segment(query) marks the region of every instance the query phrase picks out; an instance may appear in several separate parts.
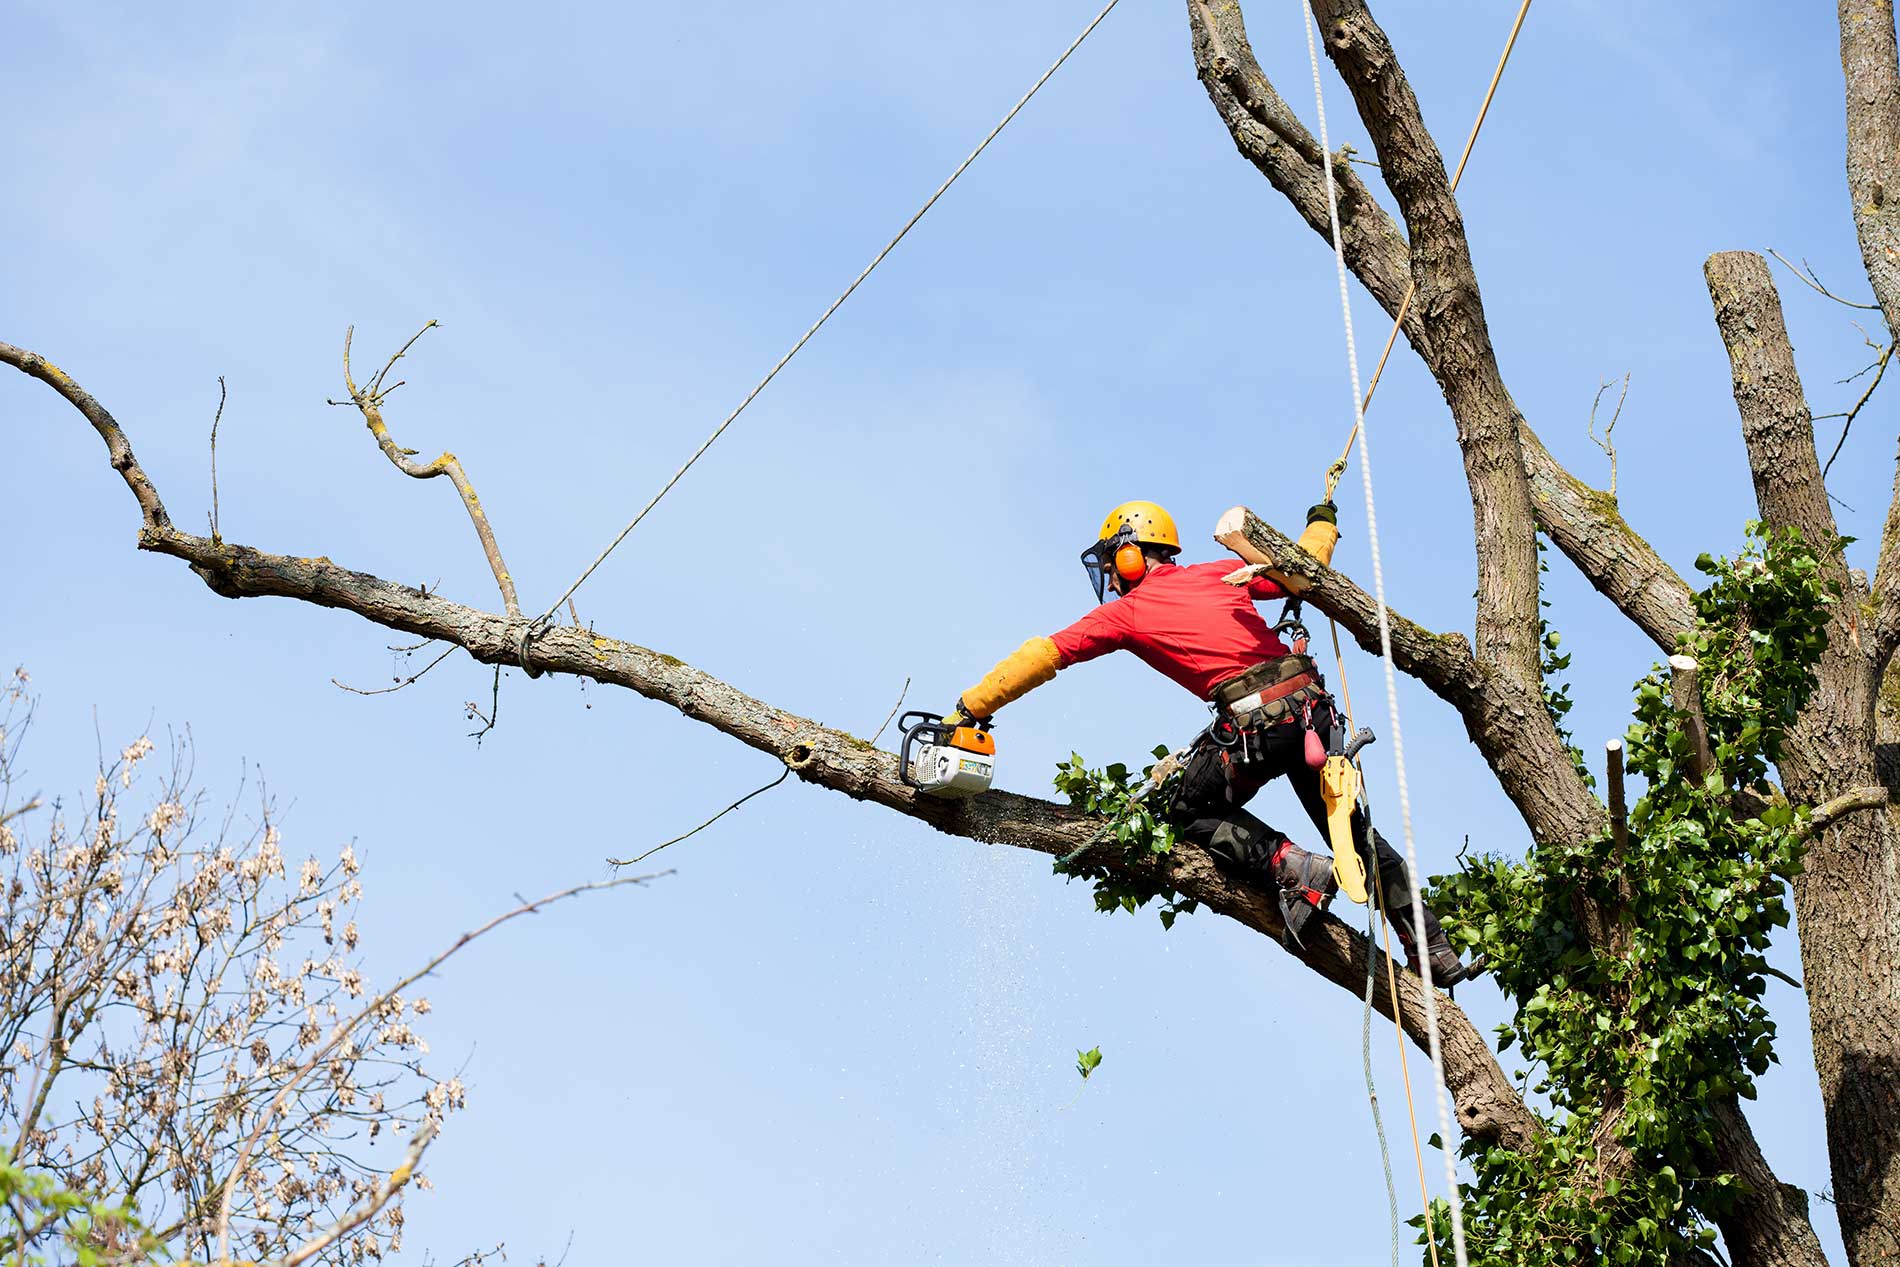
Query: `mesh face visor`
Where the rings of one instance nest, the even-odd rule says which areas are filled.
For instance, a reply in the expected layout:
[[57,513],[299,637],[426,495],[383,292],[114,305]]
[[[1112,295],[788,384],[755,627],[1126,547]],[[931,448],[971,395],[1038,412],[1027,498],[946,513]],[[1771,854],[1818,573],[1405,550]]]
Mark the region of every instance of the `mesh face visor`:
[[1135,533],[1131,525],[1123,525],[1113,536],[1099,540],[1083,552],[1080,557],[1099,605],[1112,593],[1109,578],[1113,571],[1115,554],[1121,546],[1135,543]]

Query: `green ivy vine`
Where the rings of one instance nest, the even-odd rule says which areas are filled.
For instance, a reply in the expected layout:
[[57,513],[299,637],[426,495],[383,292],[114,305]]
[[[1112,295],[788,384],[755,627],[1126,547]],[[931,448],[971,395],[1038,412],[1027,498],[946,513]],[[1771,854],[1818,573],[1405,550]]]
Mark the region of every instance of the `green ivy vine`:
[[[1730,1096],[1753,1098],[1755,1080],[1774,1059],[1775,1025],[1762,1001],[1771,931],[1786,924],[1785,883],[1798,869],[1803,839],[1796,811],[1764,782],[1792,721],[1809,697],[1835,591],[1799,534],[1751,526],[1740,558],[1696,560],[1710,584],[1696,599],[1697,625],[1681,649],[1697,659],[1714,768],[1702,780],[1692,776],[1690,740],[1671,705],[1667,671],[1659,664],[1635,687],[1634,720],[1626,736],[1629,769],[1648,783],[1630,814],[1628,848],[1619,851],[1608,833],[1577,845],[1534,844],[1522,862],[1489,856],[1434,882],[1432,901],[1456,943],[1490,954],[1493,978],[1517,1010],[1499,1030],[1499,1050],[1517,1046],[1546,1134],[1522,1152],[1468,1141],[1461,1150],[1477,1177],[1461,1191],[1472,1262],[1489,1266],[1572,1263],[1664,1264],[1715,1241],[1714,1221],[1737,1196],[1738,1179],[1713,1163],[1713,1106]],[[1608,912],[1610,934],[1593,941],[1581,923],[1586,906]],[[1440,1201],[1434,1228],[1446,1239],[1449,1213]]]

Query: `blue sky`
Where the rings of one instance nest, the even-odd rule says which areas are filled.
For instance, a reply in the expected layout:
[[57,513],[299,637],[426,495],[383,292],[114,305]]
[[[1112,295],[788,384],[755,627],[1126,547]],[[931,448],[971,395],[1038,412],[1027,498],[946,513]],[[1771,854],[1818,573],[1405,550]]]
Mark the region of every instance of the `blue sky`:
[[[202,526],[218,375],[231,388],[218,445],[224,535],[497,603],[451,490],[397,476],[336,397],[345,326],[366,360],[436,317],[389,409],[399,442],[464,459],[531,608],[550,602],[1069,40],[1095,4],[952,6],[766,5],[208,7],[187,24],[147,5],[18,5],[0,59],[0,109],[16,121],[0,205],[0,336],[59,362],[116,412],[180,524]],[[789,783],[664,856],[679,873],[517,926],[459,957],[433,986],[432,1046],[467,1067],[471,1103],[430,1155],[438,1191],[411,1201],[409,1246],[446,1258],[503,1240],[512,1254],[693,1262],[1313,1263],[1385,1257],[1384,1194],[1359,1071],[1359,1008],[1254,935],[1218,919],[1102,918],[1040,858],[945,838],[900,817]],[[1003,651],[1075,617],[1091,598],[1074,560],[1109,505],[1146,496],[1173,509],[1199,558],[1220,510],[1240,502],[1293,526],[1351,423],[1331,255],[1235,151],[1195,79],[1181,6],[1129,0],[578,599],[598,629],[678,655],[777,705],[867,733],[911,678],[910,705],[944,707]],[[460,710],[490,679],[461,657],[402,694],[365,700],[330,683],[386,684],[390,637],[354,618],[286,602],[219,600],[177,563],[133,551],[136,511],[80,419],[37,383],[4,379],[4,660],[29,667],[44,701],[31,763],[48,786],[86,786],[95,733],[122,745],[151,723],[191,729],[205,785],[228,794],[251,761],[290,806],[289,852],[359,842],[371,969],[392,976],[522,894],[588,879],[773,777],[770,760],[626,692],[505,675],[499,728],[477,748]],[[1753,500],[1699,265],[1715,249],[1778,247],[1860,296],[1842,169],[1840,78],[1831,20],[1801,5],[1651,6],[1640,21],[1598,0],[1544,0],[1533,12],[1461,196],[1506,381],[1548,445],[1592,482],[1607,474],[1583,427],[1600,377],[1633,374],[1619,438],[1622,508],[1678,566],[1737,544]],[[1469,627],[1470,516],[1449,417],[1430,378],[1401,350],[1371,417],[1390,601],[1428,626]],[[1187,738],[1203,714],[1170,683],[1120,657],[1069,673],[1002,717],[1002,785],[1036,793],[1071,748],[1100,763]],[[1444,869],[1458,846],[1519,851],[1524,833],[1447,709],[1402,687],[1415,820],[1426,867]],[[1461,6],[1380,6],[1443,147],[1460,144],[1515,5],[1478,0]],[[1557,559],[1551,616],[1576,654],[1576,730],[1588,749],[1619,730],[1651,649]],[[1818,1103],[1799,996],[1774,984],[1784,1054],[1753,1117],[1784,1180],[1827,1186]],[[1845,408],[1866,355],[1853,315],[1777,274],[1816,411]],[[1861,420],[1831,483],[1869,559],[1891,481],[1891,412],[1878,399]],[[1296,5],[1249,6],[1256,51],[1310,119]],[[1369,581],[1357,474],[1342,485],[1340,564]],[[1329,70],[1332,134],[1371,152]],[[1370,762],[1382,822],[1396,824],[1389,745]],[[1384,1105],[1401,1104],[1390,1035],[1375,1033]],[[1101,1044],[1107,1060],[1075,1102],[1074,1049]],[[1354,652],[1347,665],[1360,698],[1378,701],[1376,663]],[[1260,812],[1304,836],[1291,795],[1271,790]],[[1376,347],[1386,326],[1355,290],[1360,345]],[[1460,999],[1494,1021],[1495,994]]]

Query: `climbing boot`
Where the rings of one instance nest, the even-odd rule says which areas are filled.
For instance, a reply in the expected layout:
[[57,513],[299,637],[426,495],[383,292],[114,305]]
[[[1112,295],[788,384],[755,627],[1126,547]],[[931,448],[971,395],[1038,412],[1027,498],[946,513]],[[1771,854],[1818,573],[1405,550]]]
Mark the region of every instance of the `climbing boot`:
[[[1455,949],[1441,937],[1435,941],[1430,950],[1430,962],[1433,985],[1447,990],[1484,972],[1488,966],[1488,957],[1482,953],[1476,956],[1468,963],[1461,962]],[[1418,958],[1408,949],[1408,968],[1416,975],[1420,975]]]
[[1312,853],[1283,840],[1270,859],[1271,875],[1278,888],[1279,904],[1285,930],[1284,940],[1303,949],[1299,934],[1314,912],[1326,909],[1337,890],[1331,859],[1324,855]]

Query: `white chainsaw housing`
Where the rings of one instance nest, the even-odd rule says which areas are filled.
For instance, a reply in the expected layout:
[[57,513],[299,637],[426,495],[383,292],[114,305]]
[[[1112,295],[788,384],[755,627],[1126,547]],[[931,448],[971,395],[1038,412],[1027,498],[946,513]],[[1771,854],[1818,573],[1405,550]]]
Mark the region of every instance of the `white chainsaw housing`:
[[990,788],[994,772],[994,757],[947,745],[924,744],[917,748],[910,771],[913,782],[925,794],[947,799],[960,799],[979,794]]

